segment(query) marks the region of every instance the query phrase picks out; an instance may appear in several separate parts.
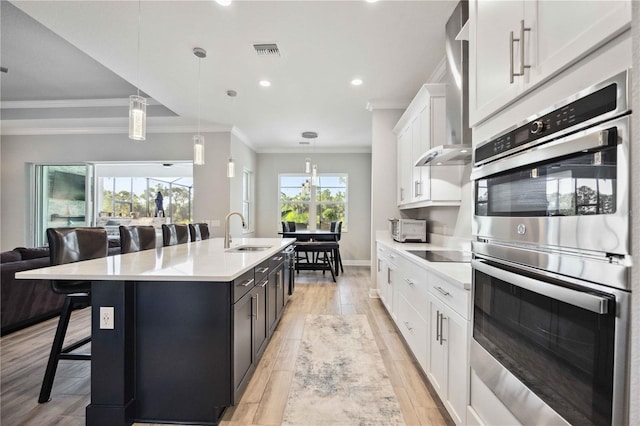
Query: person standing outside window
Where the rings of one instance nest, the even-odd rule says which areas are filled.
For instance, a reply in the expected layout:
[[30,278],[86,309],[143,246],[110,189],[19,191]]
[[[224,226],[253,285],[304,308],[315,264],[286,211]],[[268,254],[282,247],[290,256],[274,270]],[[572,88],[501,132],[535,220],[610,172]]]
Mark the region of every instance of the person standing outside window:
[[160,217],[164,217],[163,198],[163,197],[160,191],[158,191],[155,200],[155,210],[154,217],[158,217],[160,213],[161,211],[161,213]]

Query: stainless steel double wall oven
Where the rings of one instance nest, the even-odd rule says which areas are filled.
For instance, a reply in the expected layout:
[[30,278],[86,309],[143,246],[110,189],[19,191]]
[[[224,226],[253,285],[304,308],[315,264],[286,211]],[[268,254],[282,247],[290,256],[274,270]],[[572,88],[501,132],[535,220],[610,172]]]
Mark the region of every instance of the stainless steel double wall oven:
[[630,295],[629,156],[630,125],[629,72],[623,72],[554,106],[475,148],[472,176],[474,193],[472,260],[474,286],[473,337],[471,345],[471,366],[476,375],[510,410],[522,424],[618,425],[626,423],[628,390],[627,367]]

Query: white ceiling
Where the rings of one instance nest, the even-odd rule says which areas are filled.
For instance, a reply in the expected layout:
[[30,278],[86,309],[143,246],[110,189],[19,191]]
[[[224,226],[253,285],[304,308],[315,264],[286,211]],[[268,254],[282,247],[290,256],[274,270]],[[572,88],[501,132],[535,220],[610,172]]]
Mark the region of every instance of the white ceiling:
[[[457,1],[262,1],[235,1],[227,8],[211,0],[195,1],[142,1],[140,9],[138,1],[10,1],[2,1],[2,66],[9,68],[9,74],[2,74],[2,134],[127,132],[126,98],[135,92],[136,84],[157,103],[149,109],[148,138],[161,131],[195,131],[198,117],[198,60],[191,51],[195,46],[207,49],[208,57],[201,60],[201,111],[203,131],[229,130],[233,124],[258,152],[307,150],[299,145],[301,131],[318,131],[315,150],[368,151],[371,143],[371,115],[365,105],[405,107],[444,57],[444,26]],[[281,57],[257,57],[251,43],[277,42]],[[365,83],[358,87],[349,85],[352,78],[361,77]],[[265,77],[273,83],[269,88],[260,87],[257,82]],[[226,96],[228,88],[239,92],[235,99]],[[138,28],[140,32],[139,72],[137,46]]]

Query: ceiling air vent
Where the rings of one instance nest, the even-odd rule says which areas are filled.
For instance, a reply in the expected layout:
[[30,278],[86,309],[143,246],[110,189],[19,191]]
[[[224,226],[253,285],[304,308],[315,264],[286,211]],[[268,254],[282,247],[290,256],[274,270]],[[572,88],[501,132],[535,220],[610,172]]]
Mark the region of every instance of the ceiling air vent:
[[258,56],[280,56],[280,52],[278,46],[274,43],[264,43],[260,44],[253,44],[255,51]]

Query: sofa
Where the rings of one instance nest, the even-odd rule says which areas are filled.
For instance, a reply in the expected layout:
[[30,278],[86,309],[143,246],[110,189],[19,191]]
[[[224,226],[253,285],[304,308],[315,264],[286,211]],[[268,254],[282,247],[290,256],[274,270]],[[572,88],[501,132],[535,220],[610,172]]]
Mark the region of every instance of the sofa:
[[[50,280],[32,280],[16,279],[14,275],[18,272],[50,266],[49,251],[48,247],[27,248],[19,247],[12,250],[0,253],[0,334],[4,335],[53,317],[59,315],[66,295],[56,294],[50,289]],[[120,244],[119,239],[109,239],[108,255],[120,254]]]

